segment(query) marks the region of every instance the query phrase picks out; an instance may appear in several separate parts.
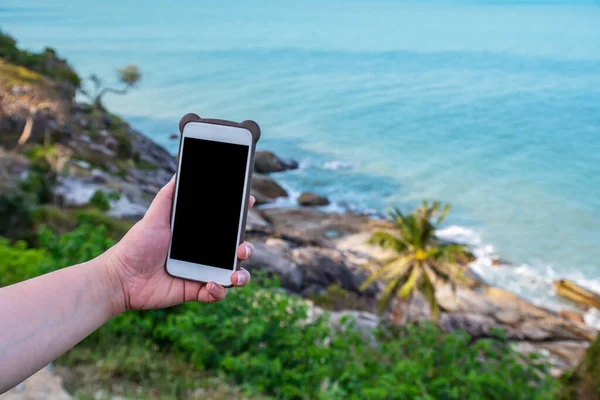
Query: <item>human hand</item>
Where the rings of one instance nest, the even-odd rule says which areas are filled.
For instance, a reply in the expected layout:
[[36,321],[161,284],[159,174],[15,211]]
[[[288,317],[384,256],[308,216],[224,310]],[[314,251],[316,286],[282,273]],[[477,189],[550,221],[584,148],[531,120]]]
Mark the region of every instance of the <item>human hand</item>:
[[[171,207],[175,181],[174,178],[160,190],[142,220],[135,224],[122,240],[104,255],[107,273],[111,282],[122,290],[123,298],[114,307],[117,314],[126,310],[134,309],[138,310],[170,307],[183,302],[196,301],[211,303],[221,300],[226,296],[227,290],[216,282],[202,283],[173,277],[166,273],[164,266],[171,238],[170,221]],[[250,281],[250,274],[242,269],[232,274],[231,281],[234,286],[244,286]],[[238,259],[245,260],[250,258],[255,250],[251,243],[244,242],[237,249]],[[255,198],[250,196],[250,207],[254,205]]]

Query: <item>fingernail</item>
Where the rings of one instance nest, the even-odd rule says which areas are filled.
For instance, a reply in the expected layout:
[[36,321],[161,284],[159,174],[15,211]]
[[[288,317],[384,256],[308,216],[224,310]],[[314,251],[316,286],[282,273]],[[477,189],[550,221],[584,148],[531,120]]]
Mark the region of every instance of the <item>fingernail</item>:
[[248,243],[248,244],[245,245],[245,248],[246,258],[250,258],[252,255],[254,250],[252,245]]
[[238,273],[237,284],[238,285],[243,285],[245,283],[246,279],[246,275],[243,273]]
[[212,292],[215,290],[215,283],[211,282],[209,282],[208,285],[208,289],[211,293]]

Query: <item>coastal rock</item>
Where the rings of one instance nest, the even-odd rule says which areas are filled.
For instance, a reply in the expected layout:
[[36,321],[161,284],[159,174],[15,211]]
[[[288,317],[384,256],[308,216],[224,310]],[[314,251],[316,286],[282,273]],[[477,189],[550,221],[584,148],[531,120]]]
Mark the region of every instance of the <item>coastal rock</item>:
[[279,172],[298,168],[298,162],[291,160],[284,161],[272,152],[268,151],[258,151],[255,155],[255,161],[254,168],[255,172],[260,173],[266,173]]
[[264,199],[270,200],[275,199],[279,197],[288,197],[287,191],[282,187],[274,180],[264,175],[254,174],[252,181],[252,186],[253,192],[257,201]]
[[273,209],[263,210],[264,216],[272,225],[275,230],[284,232],[295,231],[316,239],[320,239],[333,242],[345,236],[363,231],[371,226],[375,222],[364,215],[349,213],[328,213],[315,209],[310,208],[292,209]]
[[355,267],[347,264],[346,260],[342,253],[336,250],[316,247],[302,247],[292,250],[291,255],[292,260],[296,263],[302,272],[302,295],[307,296],[319,294],[323,292],[331,285],[336,285],[347,291],[353,292],[362,297],[373,297],[378,293],[374,286],[364,291],[360,291],[360,286],[367,276]]
[[324,206],[329,204],[329,200],[325,197],[311,192],[304,192],[299,196],[298,201],[299,205],[304,206]]
[[561,280],[553,282],[554,286],[558,295],[566,298],[577,303],[582,304],[589,307],[593,307],[600,310],[600,295],[573,282],[568,280]]
[[478,292],[465,288],[457,288],[454,292],[448,287],[443,287],[435,294],[442,309],[446,311],[440,323],[443,329],[451,331],[462,329],[474,337],[487,336],[492,328],[503,330],[511,340],[547,341],[570,340],[586,342],[595,338],[596,332],[593,328],[561,318],[556,314],[533,305],[515,295],[496,288],[487,288]]
[[579,313],[575,311],[565,310],[563,310],[559,312],[560,317],[575,322],[584,324],[585,320],[583,314]]
[[270,274],[280,277],[282,287],[296,293],[300,293],[303,283],[303,274],[300,268],[283,254],[286,254],[273,246],[268,246],[264,243],[256,242],[254,245],[256,252],[250,260],[242,262],[242,266],[251,272],[256,271],[264,271]]
[[543,360],[549,363],[551,367],[550,374],[557,378],[564,372],[575,368],[583,357],[586,350],[589,346],[588,342],[572,341],[534,342],[528,341],[515,341],[510,343],[513,349],[521,353],[526,354],[536,353],[542,356]]
[[260,211],[253,209],[248,210],[248,214],[246,222],[246,231],[250,231],[261,228],[267,227],[269,224],[263,217]]

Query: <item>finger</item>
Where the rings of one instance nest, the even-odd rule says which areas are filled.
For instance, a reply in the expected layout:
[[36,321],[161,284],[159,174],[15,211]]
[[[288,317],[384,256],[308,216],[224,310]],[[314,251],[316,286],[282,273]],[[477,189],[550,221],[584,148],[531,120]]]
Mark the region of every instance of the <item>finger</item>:
[[222,286],[214,282],[209,282],[203,289],[200,293],[199,300],[206,303],[213,303],[224,299],[228,291]]
[[249,272],[244,269],[241,269],[233,274],[231,278],[231,283],[235,286],[240,287],[244,286],[248,284],[250,280],[250,276]]
[[170,227],[170,218],[176,175],[174,175],[170,181],[159,191],[146,213],[144,217],[144,222],[156,227]]
[[241,260],[247,260],[251,258],[255,251],[254,247],[251,243],[247,242],[244,242],[238,247],[237,252],[237,257]]
[[254,205],[256,201],[255,197],[251,195],[249,199],[249,206],[251,209]]

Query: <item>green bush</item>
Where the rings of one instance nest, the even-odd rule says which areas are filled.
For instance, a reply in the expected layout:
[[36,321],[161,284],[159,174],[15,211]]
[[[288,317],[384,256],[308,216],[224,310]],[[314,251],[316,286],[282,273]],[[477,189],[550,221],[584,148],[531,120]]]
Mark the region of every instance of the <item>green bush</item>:
[[555,383],[547,374],[546,365],[533,366],[500,340],[481,340],[475,343],[464,333],[445,335],[430,323],[412,326],[396,331],[383,328],[375,332],[376,342],[372,342],[353,327],[354,321],[343,321],[343,329],[333,329],[324,316],[311,323],[307,322],[308,306],[300,299],[289,296],[275,288],[265,289],[252,282],[247,288],[231,290],[225,301],[213,305],[187,304],[168,310],[126,314],[114,320],[90,339],[87,345],[96,346],[108,337],[146,338],[148,344],[159,345],[158,351],[175,355],[193,364],[196,368],[220,371],[240,384],[250,385],[260,391],[282,399],[439,399],[548,399]]
[[11,245],[7,239],[0,238],[0,287],[10,285],[50,271],[45,271],[43,265],[46,253],[43,250],[27,248],[27,244],[22,241],[17,242]]
[[[163,366],[146,364],[163,360],[179,360],[195,370],[210,370],[255,391],[283,399],[550,399],[556,382],[549,377],[546,365],[532,362],[514,352],[502,338],[474,341],[464,333],[444,334],[433,324],[427,323],[396,329],[381,327],[369,336],[354,328],[352,319],[343,320],[341,328],[333,328],[324,315],[309,323],[309,307],[302,299],[287,295],[270,282],[257,283],[256,279],[245,288],[231,290],[224,301],[214,304],[187,303],[170,309],[126,313],[112,320],[88,338],[65,359],[72,363],[86,348],[90,358],[97,360],[115,361],[116,354],[131,346],[136,350],[121,356],[128,362],[101,365],[132,380],[152,382],[164,378]],[[22,243],[11,246],[5,241],[0,242],[0,277],[5,284],[93,258],[114,243],[106,238],[104,229],[84,225],[65,235],[57,236],[43,229],[40,240],[46,251],[26,249]],[[154,387],[162,387],[163,381],[154,383]],[[149,354],[142,354],[144,347]]]
[[37,53],[21,50],[17,47],[17,43],[14,38],[0,31],[0,57],[13,64],[24,67],[47,76],[58,81],[67,82],[71,84],[75,87],[79,87],[81,83],[80,78],[70,66],[63,60],[59,58],[54,49],[46,48],[41,52]]
[[111,192],[107,193],[101,190],[97,190],[90,199],[89,204],[94,207],[101,211],[106,211],[110,210],[110,201],[116,201],[120,199],[120,193],[116,192]]

